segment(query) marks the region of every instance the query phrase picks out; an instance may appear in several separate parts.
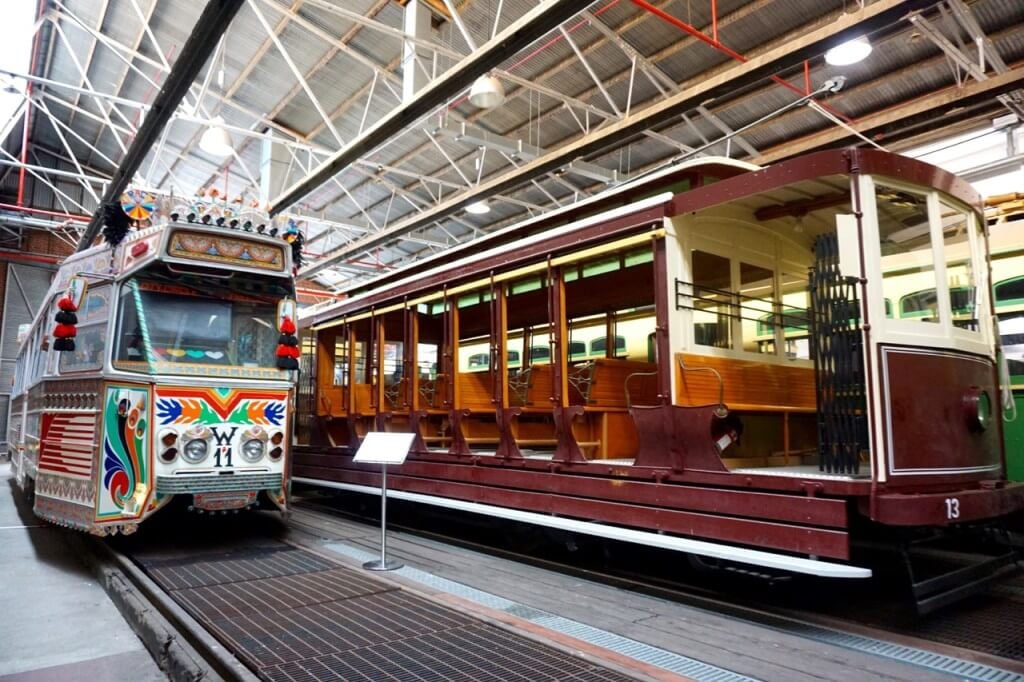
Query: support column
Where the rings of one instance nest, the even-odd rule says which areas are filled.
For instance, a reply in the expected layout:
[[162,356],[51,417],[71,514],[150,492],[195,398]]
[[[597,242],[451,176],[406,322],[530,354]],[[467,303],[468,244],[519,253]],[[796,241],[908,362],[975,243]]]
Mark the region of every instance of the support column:
[[283,144],[275,144],[272,133],[268,131],[262,141],[260,163],[260,206],[264,207],[268,205],[271,199],[279,194],[286,185],[286,179],[290,158],[290,154]]
[[[418,91],[429,82],[428,76],[430,60],[429,52],[412,41],[405,41],[403,45],[403,103],[409,103]],[[404,33],[412,38],[427,40],[430,38],[431,24],[431,10],[419,0],[409,0],[404,6]]]

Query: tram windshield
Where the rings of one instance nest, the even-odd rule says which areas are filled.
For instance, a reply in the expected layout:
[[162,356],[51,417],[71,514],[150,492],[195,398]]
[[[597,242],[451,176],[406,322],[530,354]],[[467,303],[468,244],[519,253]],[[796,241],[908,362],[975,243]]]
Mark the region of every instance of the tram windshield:
[[115,368],[157,374],[266,376],[266,370],[276,371],[275,353],[278,337],[275,326],[277,303],[285,293],[257,290],[243,292],[222,282],[180,280],[171,283],[160,278],[138,277],[126,282],[121,289],[118,314],[117,339],[113,364]]

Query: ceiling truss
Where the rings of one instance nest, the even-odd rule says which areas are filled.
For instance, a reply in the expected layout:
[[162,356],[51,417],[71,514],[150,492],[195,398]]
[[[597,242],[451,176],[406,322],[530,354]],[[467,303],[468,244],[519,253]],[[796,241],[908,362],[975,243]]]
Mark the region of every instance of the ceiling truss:
[[[284,189],[261,199],[306,231],[307,264],[301,274],[335,290],[474,239],[500,225],[571,203],[671,159],[695,153],[722,154],[764,163],[816,146],[873,140],[927,116],[928,106],[961,104],[977,119],[1010,112],[1024,120],[1021,63],[1024,59],[1024,22],[1010,0],[870,1],[860,11],[843,16],[841,2],[825,3],[812,16],[784,23],[773,0],[724,2],[718,17],[709,2],[692,18],[677,1],[603,0],[580,10],[579,3],[549,0],[537,4],[472,0],[437,2],[434,32],[426,38],[405,35],[394,1],[339,3],[328,0],[245,0],[232,26],[186,85],[166,124],[151,137],[127,180],[154,190],[186,195],[216,187],[227,196],[261,197],[267,149],[285,149]],[[51,228],[66,238],[78,238],[99,203],[121,181],[126,162],[183,50],[184,38],[167,27],[197,21],[198,8],[171,16],[158,0],[47,0],[34,31],[48,40],[34,73],[0,72],[24,98],[14,119],[0,131],[0,183],[21,172],[48,196],[47,215],[0,205],[0,219]],[[863,71],[839,94],[821,87],[831,72],[819,58],[827,46],[864,30],[875,39],[912,43],[888,70]],[[504,83],[508,97],[500,111],[477,110],[464,100],[470,82],[488,72]],[[230,158],[214,158],[199,148],[203,131],[219,117],[236,144]],[[414,98],[402,102],[403,69],[414,69],[428,82]],[[490,218],[465,213],[465,206],[485,199],[495,210]],[[909,92],[904,99],[883,100],[886,81]],[[17,133],[27,124],[33,134],[26,152]],[[817,109],[791,106],[813,94]],[[930,82],[906,85],[926,67]],[[403,66],[402,47],[408,42],[415,57]],[[753,22],[768,28],[763,37],[752,34]]]

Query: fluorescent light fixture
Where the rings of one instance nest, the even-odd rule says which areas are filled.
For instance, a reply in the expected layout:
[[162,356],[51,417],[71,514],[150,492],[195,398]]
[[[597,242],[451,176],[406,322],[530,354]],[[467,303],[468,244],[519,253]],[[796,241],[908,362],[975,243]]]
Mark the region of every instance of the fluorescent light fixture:
[[872,51],[872,47],[865,36],[861,36],[841,44],[828,50],[825,55],[825,59],[828,64],[837,66],[850,65],[861,61],[867,57]]
[[224,128],[224,120],[218,116],[211,121],[210,125],[203,134],[200,140],[199,145],[202,150],[213,155],[221,157],[230,156],[233,154],[233,148],[230,136]]
[[492,75],[486,75],[479,78],[472,84],[469,95],[470,103],[477,107],[485,109],[500,106],[505,100],[505,91],[500,81]]
[[489,212],[490,208],[486,201],[477,201],[466,206],[465,209],[468,213],[479,215],[485,214]]

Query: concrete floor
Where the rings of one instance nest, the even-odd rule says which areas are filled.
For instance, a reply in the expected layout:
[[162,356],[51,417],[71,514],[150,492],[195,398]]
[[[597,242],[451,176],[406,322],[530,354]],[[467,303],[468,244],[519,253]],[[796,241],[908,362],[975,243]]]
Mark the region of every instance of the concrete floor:
[[67,531],[45,523],[34,516],[10,473],[10,464],[0,461],[0,624],[0,682],[37,682],[54,680],[123,681],[146,682],[167,679],[89,571],[74,555],[65,539]]

